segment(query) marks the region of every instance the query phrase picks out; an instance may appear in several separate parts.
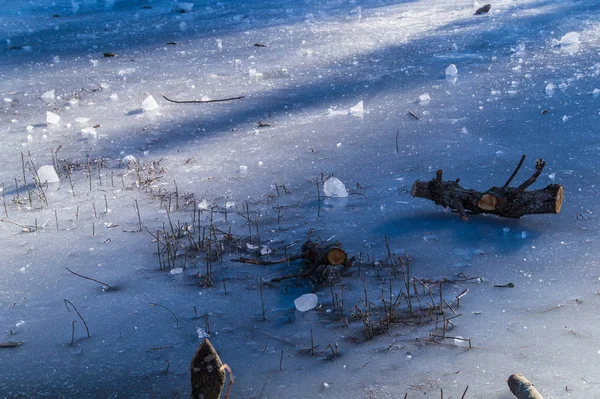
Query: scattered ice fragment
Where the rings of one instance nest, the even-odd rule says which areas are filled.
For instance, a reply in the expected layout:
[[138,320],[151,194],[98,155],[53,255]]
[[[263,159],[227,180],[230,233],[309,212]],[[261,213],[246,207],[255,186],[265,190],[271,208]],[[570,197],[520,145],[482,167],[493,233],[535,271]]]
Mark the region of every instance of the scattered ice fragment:
[[60,117],[60,116],[52,112],[48,111],[47,110],[47,115],[46,119],[47,123],[52,124],[58,124],[61,118]]
[[25,321],[23,320],[18,321],[15,325],[17,327],[19,327],[23,325],[24,323],[25,325]]
[[245,165],[240,165],[239,169],[240,171],[240,173],[245,174],[248,172],[248,167]]
[[194,3],[188,2],[178,2],[176,5],[176,11],[185,12],[190,12],[192,11],[194,7]]
[[566,121],[570,118],[566,115],[565,114],[562,118],[563,123],[564,122],[568,122]]
[[445,75],[448,76],[456,76],[458,75],[458,71],[456,66],[455,64],[451,64],[446,68],[445,73]]
[[44,100],[54,100],[55,98],[55,89],[51,89],[53,90],[49,90],[42,94],[41,98]]
[[508,233],[510,230],[510,228],[506,227],[504,227],[503,230],[504,233]]
[[250,244],[252,243],[248,243],[246,244],[248,249],[251,250],[257,250],[259,247],[256,245]]
[[263,161],[258,161],[258,166],[262,166],[261,167],[264,165]]
[[181,22],[179,26],[179,27],[182,32],[187,30],[187,23],[185,22]]
[[113,101],[119,100],[118,99],[118,95],[115,93],[112,94],[108,97]]
[[257,70],[253,68],[249,68],[249,76],[253,78],[260,79],[263,75],[264,74],[257,71]]
[[420,94],[419,99],[420,103],[424,104],[428,104],[430,102],[431,98],[429,94],[427,93],[425,93],[421,95]]
[[561,91],[565,91],[567,89],[568,85],[565,83],[563,82],[558,85],[560,86],[558,86]]
[[228,208],[234,208],[236,206],[236,202],[234,201],[228,200],[227,202],[226,200],[225,207]]
[[554,180],[556,176],[556,173],[552,173],[547,176],[552,180]]
[[342,143],[340,142],[341,143],[337,143],[336,146],[337,148],[341,148],[342,147]]
[[5,98],[2,100],[6,103],[12,103],[13,101],[13,99],[11,98],[7,98],[9,97]]
[[81,128],[81,132],[84,136],[87,135],[96,135],[97,133],[95,128],[93,127],[87,127],[82,129]]
[[555,89],[555,85],[552,83],[548,83],[545,89],[545,90],[548,95],[552,95],[553,94]]
[[173,268],[170,272],[170,274],[174,275],[177,274],[182,274],[183,272],[183,268],[179,267],[175,267],[177,268]]
[[28,136],[27,134],[27,140],[29,141],[33,141],[33,137],[30,133]]
[[145,111],[150,111],[158,109],[159,107],[158,103],[157,103],[152,95],[149,95],[143,100],[142,105],[142,109]]
[[93,67],[97,67],[99,63],[99,61],[97,60],[91,59],[90,62]]
[[210,205],[208,201],[209,200],[203,199],[202,200],[198,202],[197,207],[200,210],[208,210],[210,207]]
[[220,51],[221,49],[222,51],[223,45],[222,39],[216,39],[217,47]]
[[469,133],[467,128],[466,127],[462,127],[461,132],[461,134],[466,135],[470,134]]
[[209,334],[202,329],[203,328],[198,327],[197,330],[198,338],[201,340],[205,339],[210,337],[210,334]]
[[32,125],[27,125],[26,128],[27,131],[32,131],[34,128],[34,126]]
[[260,254],[264,256],[273,253],[273,250],[268,247],[269,246],[263,245],[260,250]]
[[580,36],[579,33],[575,32],[570,32],[561,37],[559,44],[562,46],[569,46],[574,44],[578,44]]
[[332,177],[324,182],[323,189],[324,195],[328,197],[348,197],[348,193],[346,189],[345,184],[336,177]]
[[131,165],[129,164],[134,164],[134,165],[138,163],[138,159],[135,156],[131,155],[127,155],[122,159],[122,163],[127,166]]
[[527,237],[527,233],[526,231],[522,231],[520,235],[521,238],[525,239]]
[[594,88],[592,92],[593,97],[596,98],[600,95],[600,89],[596,88]]
[[305,294],[299,297],[294,300],[294,305],[298,311],[305,312],[315,308],[318,303],[318,296],[312,293],[308,293],[310,294]]
[[81,124],[84,124],[88,122],[89,120],[89,118],[85,117],[78,117],[80,118],[76,118],[75,121]]
[[59,63],[60,61],[60,56],[56,55],[58,56],[54,56],[53,58],[53,62],[55,63]]
[[350,108],[349,113],[350,114],[355,114],[360,115],[363,113],[364,109],[364,105],[363,101],[359,101],[357,104]]
[[434,234],[426,234],[423,236],[423,240],[426,241],[437,241],[437,236]]
[[323,382],[323,388],[329,388],[330,386],[327,382]]
[[60,179],[57,174],[53,166],[51,165],[43,165],[38,169],[37,173],[41,183],[47,182],[48,183],[55,183],[60,182]]

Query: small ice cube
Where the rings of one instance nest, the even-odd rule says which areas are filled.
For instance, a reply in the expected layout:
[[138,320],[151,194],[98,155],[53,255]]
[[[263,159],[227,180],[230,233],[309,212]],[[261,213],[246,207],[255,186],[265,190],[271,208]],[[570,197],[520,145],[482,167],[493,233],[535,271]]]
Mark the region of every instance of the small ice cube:
[[357,104],[350,108],[349,113],[352,114],[362,114],[364,110],[364,105],[363,101],[359,101]]
[[173,268],[170,272],[170,274],[174,275],[177,274],[182,274],[183,272],[183,268],[179,267],[175,267],[177,268]]
[[429,94],[427,93],[425,93],[421,95],[420,94],[419,99],[420,103],[426,104],[430,102],[431,98]]
[[521,238],[525,239],[527,237],[527,233],[526,231],[522,231],[520,235]]
[[579,33],[575,32],[570,32],[561,37],[559,44],[563,46],[567,46],[579,43],[579,39],[580,37]]
[[150,111],[158,109],[159,107],[158,103],[157,103],[152,95],[149,95],[143,100],[142,105],[142,109],[145,111]]
[[548,95],[552,95],[555,89],[555,85],[552,83],[548,83],[545,89],[545,90]]
[[59,177],[56,172],[53,166],[51,165],[44,165],[39,168],[37,172],[39,179],[41,183],[47,182],[48,183],[56,183],[60,181]]
[[97,67],[99,63],[99,61],[97,60],[91,59],[90,62],[93,67]]
[[58,124],[61,118],[60,117],[60,116],[52,112],[48,111],[47,110],[47,115],[46,120],[48,124]]
[[593,97],[595,98],[599,96],[600,94],[600,89],[596,88],[594,88],[592,92]]
[[230,201],[226,201],[225,206],[227,208],[235,208],[236,204],[236,202],[234,201],[228,200]]
[[324,195],[328,197],[348,197],[348,193],[346,189],[345,184],[336,177],[332,177],[324,182],[323,189]]
[[558,86],[561,91],[565,91],[567,89],[568,85],[566,83],[562,82]]
[[466,135],[470,134],[469,133],[467,128],[466,127],[462,127],[461,132],[461,134]]
[[239,169],[240,171],[240,173],[245,174],[248,172],[248,167],[245,165],[240,165]]
[[118,95],[115,93],[112,94],[108,97],[113,101],[119,100],[118,99]]
[[24,323],[25,325],[25,321],[23,320],[18,321],[15,325],[17,327],[19,327],[23,325]]
[[318,303],[318,296],[312,293],[308,293],[310,294],[305,294],[299,297],[294,300],[294,305],[298,311],[305,312],[315,308]]
[[201,328],[199,326],[197,329],[198,338],[202,340],[203,339],[210,337],[210,334],[209,334]]
[[80,118],[76,118],[75,121],[81,124],[84,124],[88,122],[89,120],[89,118],[83,117],[78,117]]
[[198,202],[197,207],[200,210],[208,210],[210,207],[210,205],[208,201],[209,200],[203,199],[202,200]]
[[51,90],[49,90],[42,94],[41,98],[44,100],[54,100],[55,98],[55,90],[53,89]]
[[554,180],[556,176],[556,173],[552,173],[547,176],[552,180]]
[[273,251],[273,250],[268,247],[269,246],[263,245],[260,250],[260,254],[264,256],[264,255],[268,255],[274,252]]
[[458,75],[458,71],[456,66],[455,64],[451,64],[446,68],[445,73],[448,76],[456,76]]
[[563,123],[564,122],[568,122],[566,121],[570,118],[566,115],[565,114],[562,118]]
[[342,143],[340,142],[341,143],[337,143],[336,146],[337,148],[341,148],[342,147]]
[[134,165],[138,163],[138,159],[135,156],[131,155],[127,155],[122,159],[122,163],[127,166],[131,165],[129,164],[134,164]]
[[95,128],[93,127],[88,127],[81,129],[81,133],[85,136],[87,135],[91,135],[95,136],[97,133]]

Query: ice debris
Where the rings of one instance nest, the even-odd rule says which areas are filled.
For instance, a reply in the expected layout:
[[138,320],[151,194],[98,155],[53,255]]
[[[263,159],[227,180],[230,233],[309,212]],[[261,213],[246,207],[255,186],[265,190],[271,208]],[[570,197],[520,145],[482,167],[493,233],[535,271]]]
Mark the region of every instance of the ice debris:
[[428,104],[430,102],[431,98],[429,94],[427,93],[425,93],[419,96],[419,102],[424,105]]
[[41,183],[47,182],[48,183],[56,183],[60,182],[60,179],[53,166],[51,165],[44,165],[39,168],[37,172],[39,179]]
[[44,100],[54,100],[55,98],[55,90],[53,89],[51,90],[49,90],[42,94],[41,99]]
[[299,297],[294,300],[294,305],[298,311],[305,312],[315,308],[318,303],[318,296],[312,293],[308,293],[310,294],[305,294]]
[[323,189],[324,195],[328,197],[347,197],[348,193],[346,189],[345,184],[336,177],[332,177],[324,182]]
[[445,73],[445,75],[448,76],[457,76],[458,74],[458,70],[455,64],[451,64],[446,68]]
[[158,104],[152,95],[148,95],[143,101],[141,106],[144,111],[150,111],[155,110],[159,108]]
[[363,101],[359,101],[357,104],[350,108],[349,113],[350,114],[358,115],[362,115],[364,111],[364,105]]
[[52,112],[48,111],[47,112],[46,120],[48,124],[58,124],[61,118],[60,117],[60,116]]

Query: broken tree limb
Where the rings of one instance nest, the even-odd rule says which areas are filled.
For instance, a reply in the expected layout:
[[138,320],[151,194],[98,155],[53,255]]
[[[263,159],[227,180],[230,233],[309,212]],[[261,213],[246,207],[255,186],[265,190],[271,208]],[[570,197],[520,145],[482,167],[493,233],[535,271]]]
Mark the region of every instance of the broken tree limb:
[[246,97],[245,96],[241,96],[229,98],[210,100],[174,100],[167,97],[163,94],[162,93],[162,97],[166,100],[170,102],[179,104],[200,103],[208,103],[223,102],[237,100],[241,100]]
[[[443,181],[443,170],[438,170],[435,178],[427,182],[415,181],[412,188],[412,196],[432,200],[437,204],[449,208],[458,213],[464,221],[468,220],[467,211],[471,214],[477,214],[486,213],[508,218],[518,218],[530,214],[558,214],[561,210],[565,191],[561,185],[553,184],[539,190],[525,191],[528,187],[532,185],[540,175],[545,165],[543,159],[537,159],[535,173],[518,187],[512,187],[508,186],[514,176],[510,177],[505,185],[501,187],[493,187],[484,192],[464,188],[459,185],[459,178],[455,181]],[[514,172],[520,169],[521,162]]]
[[231,259],[232,262],[243,263],[266,266],[278,264],[291,262],[303,258],[303,256],[299,255],[295,255],[277,260],[264,260],[249,258],[242,257],[234,259]]
[[519,399],[543,399],[543,398],[536,389],[523,375],[519,373],[515,373],[510,376],[507,382],[510,389],[513,394]]

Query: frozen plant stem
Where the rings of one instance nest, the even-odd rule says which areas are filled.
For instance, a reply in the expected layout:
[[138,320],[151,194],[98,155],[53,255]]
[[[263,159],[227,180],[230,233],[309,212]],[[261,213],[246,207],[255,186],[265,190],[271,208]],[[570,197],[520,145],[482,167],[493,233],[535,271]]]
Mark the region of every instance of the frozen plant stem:
[[74,272],[67,267],[65,267],[66,270],[72,274],[85,279],[96,282],[96,283],[100,284],[104,287],[108,288],[112,288],[113,287],[108,284],[103,282],[95,279],[93,278],[87,277],[78,273]]
[[74,337],[74,333],[75,323],[78,321],[74,320],[72,322],[72,337],[70,345],[73,346],[74,344],[75,339]]
[[262,281],[259,286],[260,295],[262,311],[262,317],[263,321],[266,321],[265,309],[263,295]]
[[142,225],[140,213],[137,198],[135,201],[135,206],[138,218],[138,231],[141,232],[142,230]]
[[172,311],[168,308],[162,305],[151,302],[150,301],[150,306],[155,307],[159,307],[164,309],[170,312],[173,316],[176,322],[176,328],[178,328],[178,319],[174,312]]
[[88,326],[86,322],[80,313],[77,309],[73,304],[72,302],[67,299],[64,299],[64,302],[67,309],[70,313],[70,310],[69,305],[74,309],[77,314],[84,324],[87,334],[88,338],[92,338],[91,337]]

